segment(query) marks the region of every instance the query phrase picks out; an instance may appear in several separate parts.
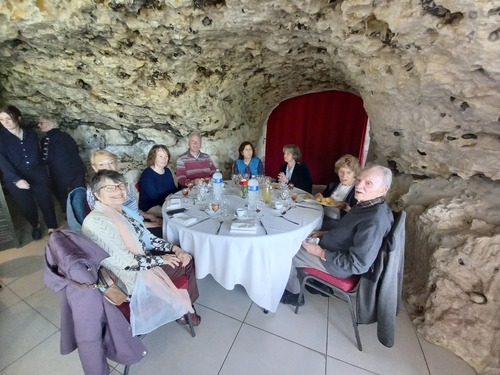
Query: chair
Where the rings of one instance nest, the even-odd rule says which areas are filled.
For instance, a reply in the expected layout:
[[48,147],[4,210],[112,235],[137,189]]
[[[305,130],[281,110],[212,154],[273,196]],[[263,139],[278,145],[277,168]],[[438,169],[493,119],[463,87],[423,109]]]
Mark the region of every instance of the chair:
[[[404,256],[404,228],[406,213],[402,211],[394,214],[394,222],[390,231],[384,240],[371,271],[363,275],[354,275],[348,278],[338,278],[328,273],[312,268],[298,268],[298,275],[302,279],[299,300],[303,299],[305,285],[331,297],[334,297],[348,303],[358,351],[362,351],[362,346],[358,328],[358,324],[368,324],[376,321],[384,323],[378,325],[378,337],[380,342],[386,346],[391,347],[394,341],[394,321],[399,309],[399,302],[401,297]],[[384,279],[396,278],[398,283],[397,288],[388,282],[384,283]],[[384,300],[383,308],[378,307],[378,297]],[[295,309],[295,313],[298,314],[299,304]],[[356,312],[353,301],[356,297]],[[392,254],[393,258],[389,259]],[[330,292],[327,287],[331,288]]]
[[85,218],[90,211],[87,203],[86,190],[84,187],[77,187],[68,194],[66,210],[67,220],[68,227],[73,231],[77,232],[81,232],[81,226]]

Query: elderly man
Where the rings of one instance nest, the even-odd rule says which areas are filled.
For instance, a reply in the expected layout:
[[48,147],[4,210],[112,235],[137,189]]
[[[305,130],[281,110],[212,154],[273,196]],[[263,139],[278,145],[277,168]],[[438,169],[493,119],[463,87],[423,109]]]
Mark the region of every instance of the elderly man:
[[384,238],[390,230],[393,222],[393,214],[385,202],[385,196],[391,185],[392,179],[392,172],[387,168],[380,166],[371,166],[366,168],[359,174],[355,187],[355,197],[358,202],[333,228],[326,232],[313,232],[310,237],[321,237],[319,243],[303,241],[302,246],[292,261],[292,268],[286,289],[280,301],[285,304],[304,305],[304,300],[299,301],[300,282],[297,276],[297,267],[312,267],[340,278],[345,278],[366,273],[376,258]]
[[85,180],[86,168],[79,154],[79,150],[77,145],[73,138],[68,134],[60,130],[57,120],[50,116],[40,116],[38,126],[41,131],[47,133],[41,140],[41,147],[43,155],[43,159],[48,166],[53,192],[57,199],[63,212],[66,212],[66,204],[68,193],[78,187],[85,187]]
[[188,143],[188,150],[178,158],[176,168],[176,174],[178,178],[178,183],[179,187],[183,187],[187,186],[186,179],[195,180],[201,178],[208,178],[214,173],[216,169],[212,160],[209,155],[200,151],[202,143],[200,134],[196,132],[189,134]]

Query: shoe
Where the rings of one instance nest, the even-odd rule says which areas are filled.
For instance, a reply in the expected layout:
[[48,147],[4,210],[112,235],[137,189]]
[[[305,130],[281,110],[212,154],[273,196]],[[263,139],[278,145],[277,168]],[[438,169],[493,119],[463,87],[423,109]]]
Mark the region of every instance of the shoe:
[[315,289],[312,287],[308,285],[305,286],[309,293],[317,295],[318,294],[324,297],[329,297],[331,296],[327,293],[333,294],[333,289],[321,283],[314,281],[316,280],[310,280],[312,281],[307,281],[309,282],[320,289],[320,290]]
[[304,295],[299,301],[299,294],[294,294],[290,292],[287,290],[285,290],[282,297],[281,298],[280,303],[296,306],[302,306],[305,304]]
[[[192,314],[191,315],[192,325],[195,326],[199,326],[199,325],[201,322],[201,316],[199,316],[196,312]],[[177,319],[176,321],[178,324],[183,325],[189,324],[188,314],[186,314],[181,318]]]
[[40,240],[42,237],[42,235],[40,227],[34,227],[32,231],[32,238],[35,240]]

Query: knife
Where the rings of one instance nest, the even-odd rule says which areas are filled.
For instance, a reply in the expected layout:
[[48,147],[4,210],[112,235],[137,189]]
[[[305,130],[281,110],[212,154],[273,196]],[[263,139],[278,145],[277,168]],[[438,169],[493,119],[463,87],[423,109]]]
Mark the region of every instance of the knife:
[[266,227],[264,226],[261,220],[259,220],[260,224],[264,230],[266,235],[268,234]]
[[223,223],[223,221],[220,221],[219,226],[215,234],[218,235],[220,231],[221,227]]

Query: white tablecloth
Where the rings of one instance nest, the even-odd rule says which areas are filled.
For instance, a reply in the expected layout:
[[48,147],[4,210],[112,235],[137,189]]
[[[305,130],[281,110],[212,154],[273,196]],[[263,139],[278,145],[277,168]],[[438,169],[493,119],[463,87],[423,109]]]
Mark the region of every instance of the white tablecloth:
[[[216,233],[222,220],[212,217],[197,206],[188,198],[190,202],[182,202],[182,207],[186,209],[185,214],[198,218],[197,223],[187,227],[171,219],[167,213],[168,199],[163,206],[164,236],[168,241],[179,244],[183,250],[194,255],[196,267],[196,276],[199,280],[209,274],[226,289],[231,290],[237,284],[243,285],[252,300],[261,307],[272,312],[276,311],[287,282],[293,257],[300,247],[301,243],[310,232],[321,227],[323,215],[323,209],[321,205],[300,203],[308,208],[298,206],[288,210],[284,216],[300,225],[294,224],[282,218],[269,206],[265,206],[262,211],[263,217],[259,220],[248,220],[249,223],[257,223],[257,233],[230,233],[231,224],[235,222],[246,222],[235,218],[234,213],[237,208],[246,208],[247,200],[240,197],[238,188],[228,186],[224,191],[224,195],[229,201],[229,217],[223,221],[218,234]],[[235,185],[231,182],[226,182],[227,186]]]

